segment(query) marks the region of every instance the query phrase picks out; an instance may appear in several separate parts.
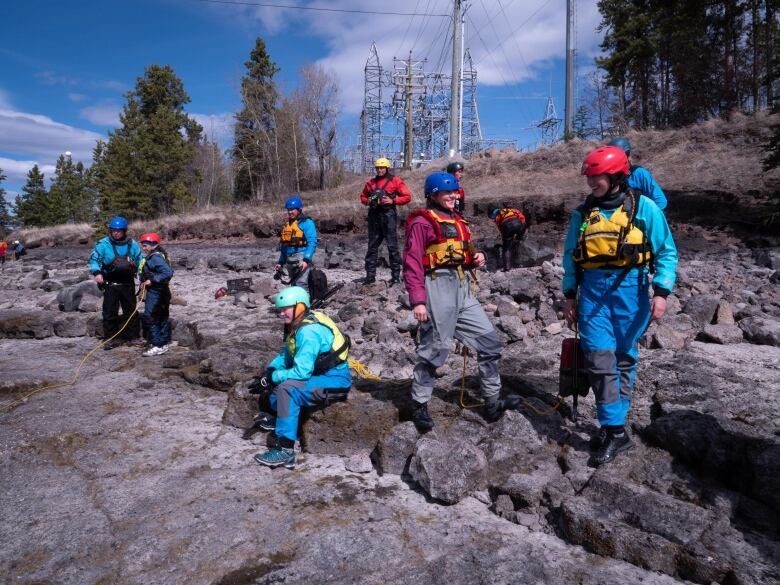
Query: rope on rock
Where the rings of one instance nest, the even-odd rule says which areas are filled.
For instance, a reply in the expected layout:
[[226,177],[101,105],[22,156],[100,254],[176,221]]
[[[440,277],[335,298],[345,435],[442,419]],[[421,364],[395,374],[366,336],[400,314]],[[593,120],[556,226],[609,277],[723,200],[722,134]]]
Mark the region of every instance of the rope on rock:
[[[9,412],[27,401],[31,397],[41,392],[48,390],[67,387],[75,384],[79,377],[81,368],[88,359],[100,348],[108,342],[113,340],[123,332],[133,318],[138,312],[138,305],[137,303],[135,309],[125,321],[124,325],[111,337],[102,341],[85,355],[76,369],[73,377],[70,381],[57,384],[43,386],[32,390],[20,398],[13,401],[9,404],[2,407],[0,412]],[[140,292],[140,300],[143,302],[146,292],[144,287]]]

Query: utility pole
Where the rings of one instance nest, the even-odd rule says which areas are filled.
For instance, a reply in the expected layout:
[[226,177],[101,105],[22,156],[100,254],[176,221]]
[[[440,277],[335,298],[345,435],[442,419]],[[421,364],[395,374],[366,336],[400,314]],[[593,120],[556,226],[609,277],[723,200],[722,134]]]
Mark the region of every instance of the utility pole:
[[413,85],[412,68],[412,53],[410,50],[406,69],[405,106],[405,122],[404,145],[404,168],[411,169],[412,165],[414,140],[413,133],[413,113],[412,90]]
[[564,121],[564,140],[569,141],[573,136],[574,83],[574,0],[567,0],[566,52],[565,110]]
[[452,65],[450,121],[449,138],[449,156],[451,157],[460,152],[460,126],[461,84],[463,52],[462,46],[463,42],[462,15],[462,0],[454,0],[453,15],[453,42]]

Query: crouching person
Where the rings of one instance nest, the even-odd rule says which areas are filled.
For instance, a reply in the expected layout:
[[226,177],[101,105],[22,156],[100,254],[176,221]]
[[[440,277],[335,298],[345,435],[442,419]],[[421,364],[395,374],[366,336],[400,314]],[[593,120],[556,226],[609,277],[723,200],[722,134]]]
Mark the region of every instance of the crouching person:
[[146,233],[141,236],[140,240],[142,250],[145,256],[140,265],[140,274],[141,286],[145,291],[144,311],[142,319],[149,334],[148,339],[150,346],[142,355],[148,357],[164,354],[170,349],[170,335],[169,312],[171,296],[169,284],[174,272],[166,252],[160,244],[161,238],[157,233]]
[[266,452],[257,454],[254,460],[270,467],[284,466],[293,469],[295,462],[294,447],[298,432],[299,416],[302,407],[323,407],[334,401],[345,399],[351,386],[351,376],[348,363],[349,338],[341,333],[333,321],[326,315],[318,311],[310,311],[310,295],[301,287],[293,286],[282,290],[276,295],[274,305],[289,330],[285,345],[281,351],[269,364],[265,374],[249,383],[250,392],[259,393],[265,388],[271,388],[269,402],[276,415],[261,413],[256,419],[255,425],[264,430],[274,430],[276,435],[276,445]]

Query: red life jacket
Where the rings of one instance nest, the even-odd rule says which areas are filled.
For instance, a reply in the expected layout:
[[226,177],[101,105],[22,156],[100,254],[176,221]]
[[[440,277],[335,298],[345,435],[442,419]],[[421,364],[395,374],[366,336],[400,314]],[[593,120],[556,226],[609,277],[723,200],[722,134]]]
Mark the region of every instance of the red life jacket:
[[500,229],[505,223],[506,223],[514,219],[524,223],[526,222],[526,218],[522,212],[516,209],[512,208],[504,208],[499,211],[495,218],[495,221]]
[[431,209],[419,209],[411,213],[407,220],[407,226],[413,218],[420,216],[428,220],[434,229],[435,241],[426,246],[425,253],[422,262],[427,271],[442,267],[463,268],[468,268],[472,266],[476,250],[472,241],[467,222],[456,213],[452,217]]

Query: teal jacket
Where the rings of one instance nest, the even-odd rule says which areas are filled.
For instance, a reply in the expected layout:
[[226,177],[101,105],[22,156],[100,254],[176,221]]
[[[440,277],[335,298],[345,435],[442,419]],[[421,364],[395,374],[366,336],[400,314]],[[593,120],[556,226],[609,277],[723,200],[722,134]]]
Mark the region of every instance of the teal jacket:
[[[90,256],[89,265],[90,274],[95,275],[106,272],[108,266],[115,257],[114,248],[110,236],[106,236],[97,242]],[[142,252],[138,243],[131,239],[129,239],[120,244],[115,243],[117,253],[120,255],[127,255],[137,268],[142,260]]]
[[[675,283],[678,258],[677,250],[669,226],[663,213],[653,201],[646,197],[636,197],[637,209],[635,224],[646,236],[652,247],[653,255],[654,272],[652,283],[655,292],[664,296],[672,291]],[[563,259],[564,275],[562,286],[564,294],[569,298],[573,298],[578,285],[577,271],[581,269],[574,262],[573,255],[576,248],[583,219],[579,205],[572,213],[564,245]],[[603,209],[599,212],[607,219],[614,213],[615,209]],[[648,265],[631,269],[632,273],[641,270],[649,273]],[[615,269],[594,269],[608,271],[613,274]]]
[[663,191],[650,172],[642,166],[633,166],[627,181],[627,185],[633,190],[638,192],[654,201],[661,210],[665,209],[667,205],[667,199]]
[[306,239],[307,245],[298,247],[294,246],[280,245],[280,254],[278,264],[284,264],[290,256],[299,253],[303,253],[305,262],[311,263],[318,244],[316,227],[314,222],[311,218],[304,216],[298,217],[298,225]]
[[[316,360],[319,355],[330,351],[334,340],[334,334],[327,326],[317,323],[301,325],[295,332],[295,356],[291,355],[287,346],[269,363],[268,367],[274,369],[271,380],[278,385],[288,379],[308,381],[313,375]],[[349,370],[346,362],[335,367],[331,371],[346,369],[348,376]]]

